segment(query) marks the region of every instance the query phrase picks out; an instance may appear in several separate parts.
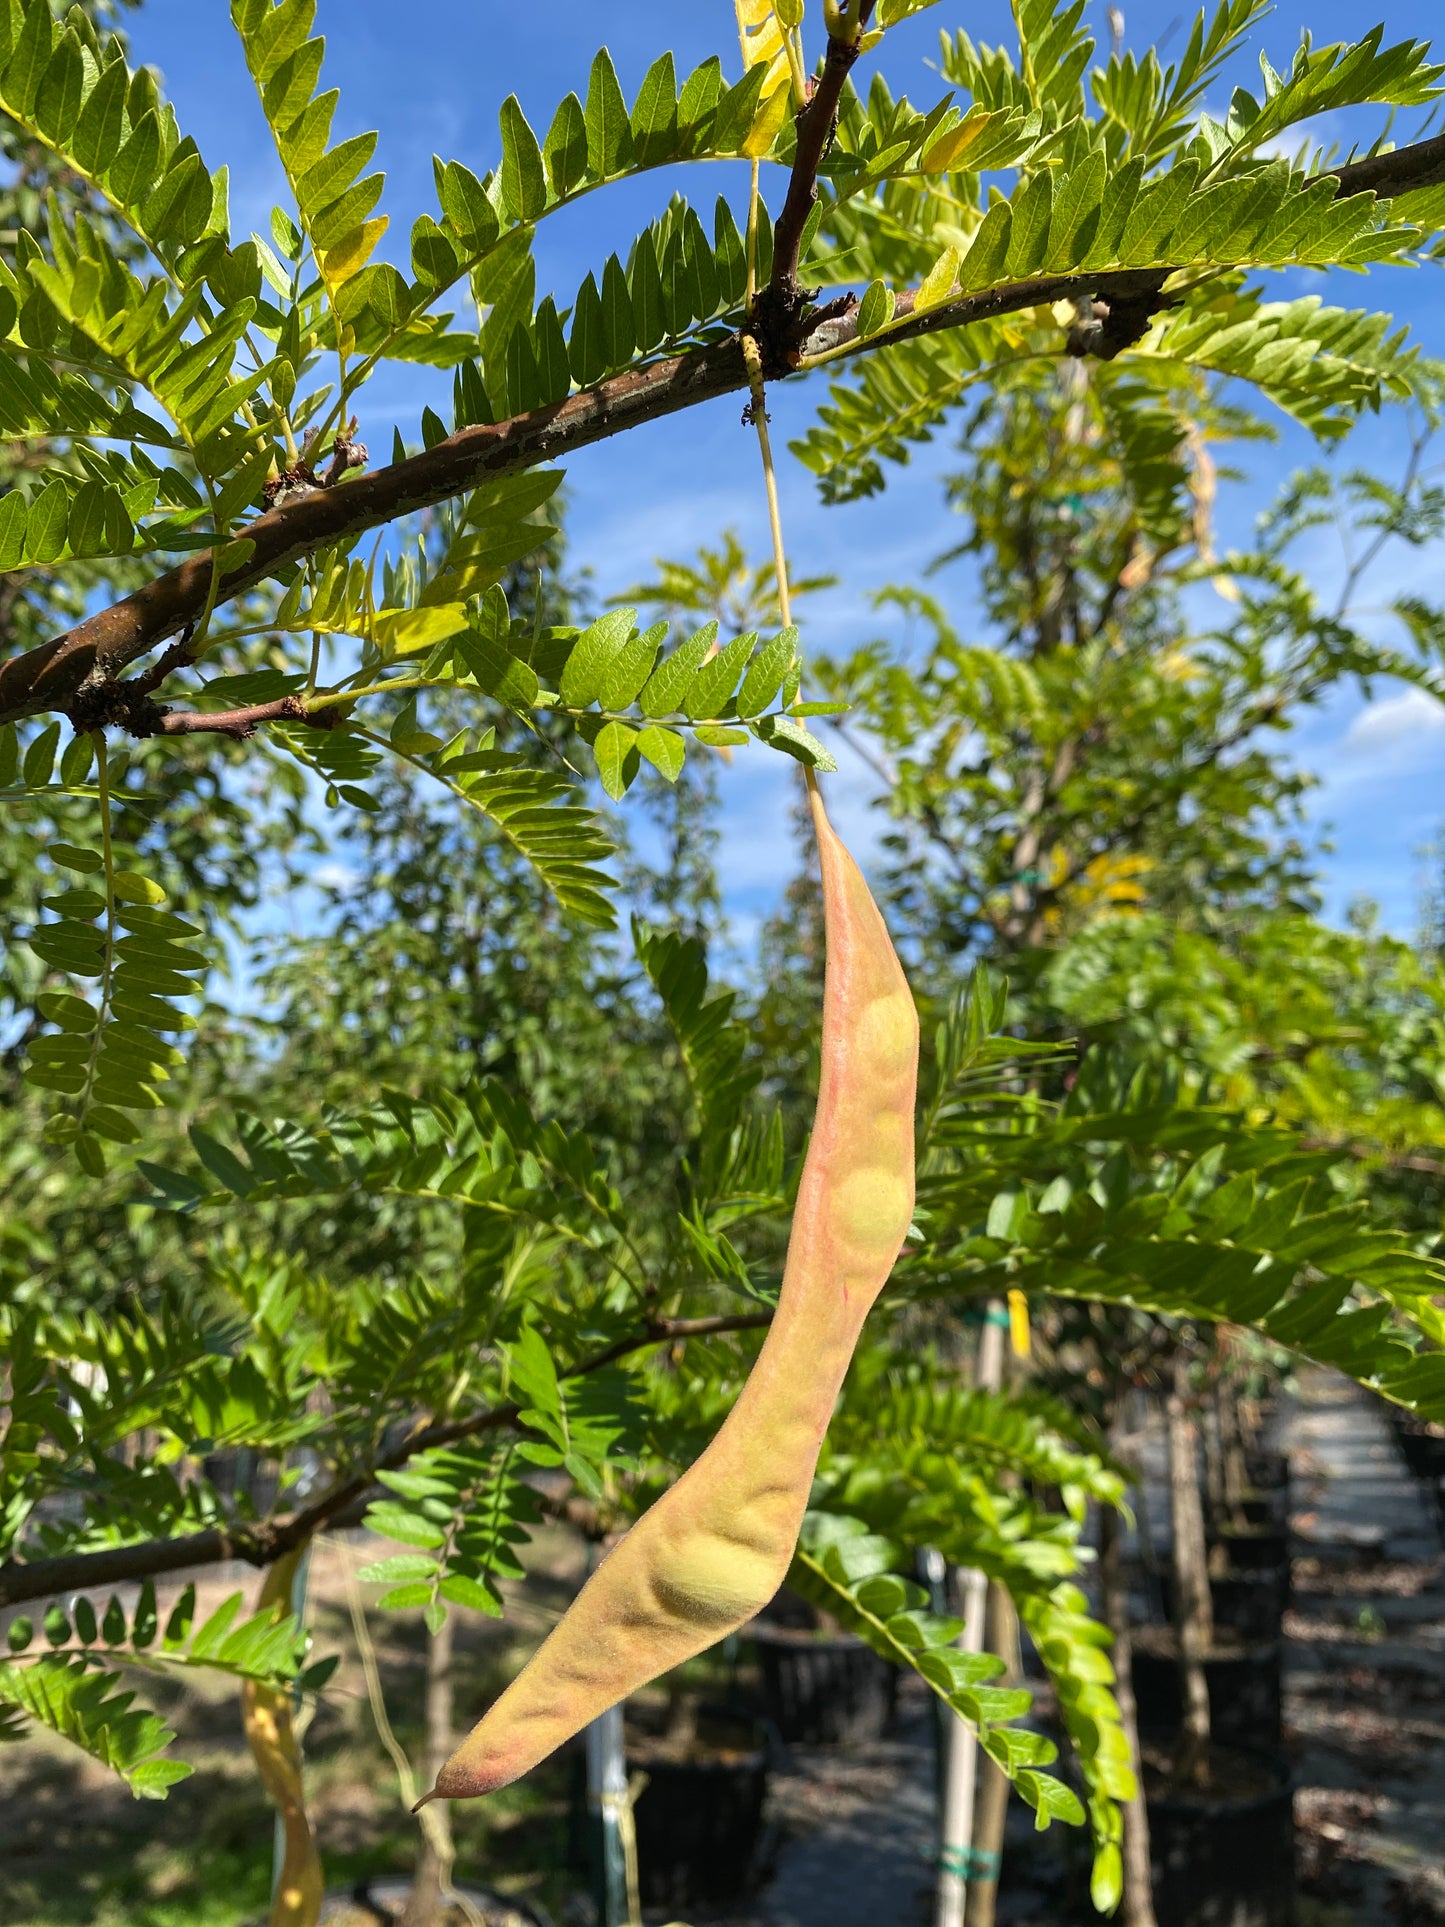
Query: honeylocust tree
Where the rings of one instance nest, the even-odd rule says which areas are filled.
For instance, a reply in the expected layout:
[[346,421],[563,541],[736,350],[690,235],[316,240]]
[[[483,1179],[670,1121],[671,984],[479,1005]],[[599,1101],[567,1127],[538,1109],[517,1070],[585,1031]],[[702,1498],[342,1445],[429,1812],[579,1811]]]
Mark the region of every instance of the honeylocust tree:
[[[1386,396],[1432,404],[1428,367],[1382,317],[1269,296],[1289,269],[1433,264],[1445,221],[1445,136],[1387,145],[1385,129],[1436,97],[1427,48],[1369,35],[1269,64],[1217,120],[1203,106],[1264,33],[1260,0],[1230,0],[1196,22],[1178,59],[1096,56],[1079,8],[1019,3],[1008,49],[945,32],[942,91],[917,107],[883,77],[910,0],[720,9],[717,55],[686,77],[663,52],[629,100],[604,49],[560,105],[505,101],[489,153],[437,158],[431,206],[388,208],[374,133],[339,139],[313,0],[232,0],[236,57],[253,79],[289,188],[263,236],[233,230],[225,171],[85,9],[0,0],[0,107],[65,183],[23,213],[0,269],[0,423],[19,455],[0,503],[0,568],[46,617],[0,661],[0,800],[25,855],[6,906],[28,958],[12,992],[53,1167],[96,1209],[122,1207],[184,1258],[72,1303],[23,1189],[6,1225],[2,1605],[17,1609],[0,1697],[159,1793],[183,1770],[117,1680],[152,1663],[228,1666],[280,1723],[295,1694],[325,1686],[276,1581],[255,1619],[108,1605],[108,1593],[236,1555],[283,1574],[321,1531],[364,1520],[403,1547],[371,1569],[394,1610],[498,1612],[554,1473],[619,1523],[700,1447],[730,1401],[775,1300],[798,1165],[731,994],[711,984],[698,938],[638,923],[631,950],[672,1043],[682,1122],[661,1156],[630,1159],[506,1081],[444,1066],[425,1090],[388,1054],[326,1111],[306,1091],[206,1129],[190,1103],[211,1020],[195,1009],[229,915],[226,817],[250,785],[369,824],[422,794],[469,825],[475,893],[526,876],[536,917],[606,932],[616,920],[606,799],[728,749],[832,768],[813,721],[874,688],[871,661],[806,688],[797,629],[785,619],[726,634],[715,620],[643,623],[624,605],[582,626],[542,595],[523,613],[510,570],[545,548],[568,454],[727,396],[765,430],[768,384],[827,373],[806,457],[836,494],[858,489],[964,395],[997,425],[975,485],[1001,501],[1033,462],[1039,385],[1070,387],[1066,456],[1126,500],[1114,550],[1037,572],[1029,658],[964,662],[965,718],[902,690],[903,744],[1025,702],[1040,716],[1032,827],[979,859],[975,914],[1047,915],[1077,877],[1053,871],[1047,811],[1076,716],[1050,683],[1105,670],[1111,583],[1135,599],[1144,636],[1191,487],[1178,453],[1212,433],[1211,377],[1238,376],[1328,436]],[[1425,1412],[1445,1411],[1435,1261],[1328,1195],[1323,1153],[1102,1072],[1060,1099],[1023,1074],[993,983],[928,1014],[919,1210],[868,1368],[896,1423],[843,1409],[791,1577],[946,1698],[1046,1821],[1086,1817],[988,1657],[963,1653],[905,1575],[923,1543],[1007,1586],[1051,1670],[1084,1780],[1100,1906],[1118,1896],[1118,1802],[1134,1788],[1098,1630],[1076,1585],[1084,1500],[1120,1498],[1118,1476],[1052,1406],[940,1395],[902,1336],[950,1296],[1043,1290],[1250,1325]],[[634,176],[656,177],[657,218],[574,288],[538,289],[535,237],[556,211]],[[390,450],[376,448],[367,385],[393,363],[433,372],[433,401]],[[271,1468],[263,1500],[208,1476],[202,1461],[236,1447]],[[1349,110],[1365,124],[1363,151],[1342,160],[1311,142],[1313,117]],[[740,192],[692,191],[699,164],[716,160]],[[436,951],[437,997],[458,998],[457,959]],[[235,1050],[212,1064],[243,1098],[250,1073]],[[1159,696],[1160,782],[1169,795],[1168,704]]]

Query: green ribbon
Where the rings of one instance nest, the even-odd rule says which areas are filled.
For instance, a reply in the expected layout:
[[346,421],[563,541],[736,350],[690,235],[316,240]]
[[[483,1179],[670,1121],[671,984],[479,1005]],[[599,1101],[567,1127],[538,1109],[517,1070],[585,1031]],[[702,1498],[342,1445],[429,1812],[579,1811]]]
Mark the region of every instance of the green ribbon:
[[939,1854],[939,1864],[943,1871],[966,1883],[989,1883],[997,1881],[1000,1874],[1002,1857],[1000,1852],[981,1849],[968,1845],[960,1847],[943,1847]]
[[1010,1317],[1006,1307],[1000,1306],[979,1307],[970,1305],[964,1308],[962,1315],[963,1323],[967,1326],[981,1326],[987,1324],[1009,1329]]

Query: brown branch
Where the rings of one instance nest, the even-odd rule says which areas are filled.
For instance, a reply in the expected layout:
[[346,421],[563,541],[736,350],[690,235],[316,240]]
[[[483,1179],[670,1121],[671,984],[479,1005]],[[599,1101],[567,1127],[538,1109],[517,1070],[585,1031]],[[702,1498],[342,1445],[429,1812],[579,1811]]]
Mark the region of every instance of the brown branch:
[[254,734],[257,727],[268,722],[293,720],[321,729],[334,727],[336,710],[320,710],[312,714],[301,698],[291,695],[270,702],[219,712],[193,712],[165,711],[153,728],[142,733],[150,735],[175,736],[215,733],[226,735],[236,740],[245,740]]
[[[625,371],[562,402],[494,424],[466,427],[426,451],[330,488],[280,503],[238,531],[254,548],[248,559],[226,572],[217,597],[218,606],[259,585],[283,566],[320,548],[468,492],[486,481],[525,470],[707,401],[748,390],[748,375],[740,343],[734,340]],[[0,664],[0,725],[45,711],[68,711],[82,687],[108,680],[201,616],[208,598],[214,561],[205,550],[53,640]],[[955,299],[915,316],[912,294],[901,294],[894,314],[899,324],[859,342],[856,313],[814,315],[811,331],[797,345],[802,357],[843,349],[869,350],[1065,299],[1101,300],[1136,317],[1141,303],[1155,297],[1170,270],[1155,267],[1046,276]],[[1445,135],[1331,171],[1344,193],[1367,188],[1386,196],[1445,179]]]
[[1402,1171],[1436,1177],[1445,1177],[1445,1161],[1417,1154],[1394,1153],[1384,1147],[1356,1141],[1311,1137],[1302,1140],[1302,1148],[1311,1151],[1332,1152],[1362,1162],[1381,1163],[1388,1171]]
[[1445,183],[1445,132],[1432,138],[1325,170],[1317,178],[1334,178],[1342,195],[1371,191],[1383,198],[1418,189]]
[[817,292],[800,286],[798,275],[804,231],[817,199],[819,170],[834,137],[843,90],[859,53],[863,28],[872,10],[872,0],[865,0],[852,40],[830,35],[821,71],[795,121],[796,149],[785,199],[774,230],[772,266],[769,282],[756,296],[748,326],[760,349],[764,377],[778,378],[797,366],[799,333],[806,332],[805,319]]
[[130,681],[129,692],[132,697],[151,696],[176,671],[193,665],[192,642],[192,629],[188,626],[181,634],[144,673]]
[[250,738],[261,724],[292,720],[316,729],[333,729],[341,719],[342,711],[336,706],[312,709],[295,693],[264,703],[215,712],[173,711],[156,702],[150,694],[175,668],[191,663],[189,629],[184,640],[165,651],[153,669],[134,679],[91,681],[82,687],[66,714],[78,734],[117,726],[137,739],[217,733],[241,742]]
[[[377,1457],[367,1471],[347,1477],[289,1518],[250,1525],[222,1526],[174,1537],[26,1562],[0,1562],[0,1608],[69,1592],[94,1589],[190,1569],[228,1559],[238,1559],[266,1568],[325,1528],[358,1522],[376,1485],[375,1473],[397,1469],[419,1453],[518,1422],[521,1407],[512,1401],[455,1421],[417,1425],[396,1445]],[[689,1319],[657,1319],[559,1375],[564,1381],[585,1376],[648,1346],[768,1326],[772,1314],[758,1312]]]

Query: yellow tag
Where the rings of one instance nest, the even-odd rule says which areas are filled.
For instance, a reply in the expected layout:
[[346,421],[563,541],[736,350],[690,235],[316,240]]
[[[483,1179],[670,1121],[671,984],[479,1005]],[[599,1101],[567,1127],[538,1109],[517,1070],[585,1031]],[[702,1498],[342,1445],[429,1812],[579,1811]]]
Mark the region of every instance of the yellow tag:
[[1020,1289],[1010,1289],[1008,1296],[1008,1306],[1012,1349],[1017,1357],[1026,1358],[1030,1355],[1031,1344],[1030,1318],[1027,1297]]

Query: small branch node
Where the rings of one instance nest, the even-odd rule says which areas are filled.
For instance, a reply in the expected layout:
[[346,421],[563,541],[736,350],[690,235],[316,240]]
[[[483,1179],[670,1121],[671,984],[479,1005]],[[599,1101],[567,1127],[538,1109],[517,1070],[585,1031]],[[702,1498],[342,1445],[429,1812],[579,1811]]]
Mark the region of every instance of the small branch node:
[[1155,288],[1132,296],[1094,297],[1076,297],[1075,302],[1077,317],[1066,338],[1066,354],[1079,359],[1092,358],[1110,362],[1140,340],[1149,329],[1156,314],[1177,304]]

